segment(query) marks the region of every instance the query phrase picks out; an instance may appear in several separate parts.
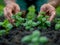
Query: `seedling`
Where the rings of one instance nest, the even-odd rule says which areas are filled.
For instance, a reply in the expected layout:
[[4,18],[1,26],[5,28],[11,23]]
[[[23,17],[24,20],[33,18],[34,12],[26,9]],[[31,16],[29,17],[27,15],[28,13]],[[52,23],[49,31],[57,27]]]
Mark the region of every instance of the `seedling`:
[[4,22],[0,22],[0,26],[4,27],[6,30],[11,30],[13,27],[13,25],[9,23],[9,21],[8,20],[4,20]]
[[0,22],[0,26],[4,27],[4,30],[0,30],[0,36],[1,36],[8,33],[13,27],[13,25],[9,23],[9,21],[8,20],[4,20],[4,22]]
[[29,13],[28,11],[27,15],[26,20],[34,20],[36,16],[35,12],[35,8],[36,7],[32,6],[28,8]]
[[58,20],[56,20],[56,22],[55,29],[58,30],[60,29],[60,19]]
[[38,25],[37,23],[31,20],[27,21],[23,24],[27,30],[32,28]]
[[12,16],[12,17],[15,21],[14,25],[17,27],[20,27],[18,26],[22,25],[23,21],[24,23],[24,18],[21,17],[22,13],[23,12],[20,12]]
[[38,45],[42,43],[43,44],[47,42],[48,42],[48,38],[44,36],[41,36],[41,33],[37,30],[36,30],[30,35],[26,36],[22,38],[22,42],[27,43],[30,45],[32,44],[33,45]]
[[46,29],[48,26],[49,28],[51,24],[47,19],[50,17],[48,16],[43,12],[40,12],[39,16],[37,18],[38,22],[40,22],[39,26],[40,26],[41,29]]
[[60,28],[60,24],[56,24],[55,27],[56,30],[59,30]]
[[0,12],[0,17],[4,15],[4,13],[2,12]]
[[0,36],[4,35],[6,32],[5,30],[0,30]]

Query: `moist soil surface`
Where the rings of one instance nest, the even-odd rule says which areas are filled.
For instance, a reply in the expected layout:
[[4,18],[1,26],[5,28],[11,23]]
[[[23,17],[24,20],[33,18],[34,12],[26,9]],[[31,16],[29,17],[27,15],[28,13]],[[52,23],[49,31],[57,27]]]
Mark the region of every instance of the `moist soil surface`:
[[[26,30],[23,26],[21,26],[17,28],[15,27],[10,31],[8,35],[4,35],[0,37],[0,45],[27,45],[29,44],[23,43],[22,44],[21,39],[25,36],[31,34],[33,31]],[[47,36],[49,38],[49,42],[46,44],[44,45],[60,45],[60,30],[58,30],[56,31],[54,27],[55,25],[55,23],[53,23],[50,25],[52,26],[47,29],[38,30],[40,31],[42,36]],[[0,22],[4,20],[4,17],[0,17]],[[0,30],[4,28],[0,26]],[[37,27],[36,27],[33,29],[37,29]]]

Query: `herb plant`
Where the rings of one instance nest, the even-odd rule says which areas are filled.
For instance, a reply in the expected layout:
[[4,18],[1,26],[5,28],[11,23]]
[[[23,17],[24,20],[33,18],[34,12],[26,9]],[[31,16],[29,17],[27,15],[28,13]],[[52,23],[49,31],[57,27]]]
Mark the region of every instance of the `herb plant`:
[[45,28],[50,27],[51,24],[47,19],[50,17],[48,16],[43,12],[40,12],[39,17],[38,15],[37,19],[39,23],[40,28],[43,29],[47,29]]
[[21,25],[22,25],[23,21],[24,23],[24,18],[21,17],[22,13],[23,12],[20,12],[12,16],[12,17],[15,21],[14,25],[17,27]]
[[32,28],[38,25],[37,23],[31,20],[27,21],[23,24],[27,30]]
[[48,38],[44,36],[41,36],[41,34],[38,30],[34,30],[36,31],[32,31],[34,32],[30,35],[23,37],[21,41],[25,43],[28,43],[28,45],[32,45],[30,44],[34,45],[38,45],[42,43],[43,44],[47,42],[48,42]]
[[60,28],[60,18],[59,20],[57,19],[56,21],[55,30],[59,30]]
[[13,25],[9,23],[9,21],[8,20],[4,20],[4,22],[0,22],[0,26],[4,27],[4,30],[0,30],[0,36],[1,36],[8,33],[13,27]]
[[29,20],[34,20],[36,16],[35,12],[35,8],[36,7],[32,6],[28,8],[28,11],[26,19]]
[[0,26],[4,27],[6,30],[10,30],[14,27],[13,26],[11,23],[10,24],[8,20],[4,20],[4,22],[0,22]]
[[6,34],[6,30],[0,30],[0,36],[1,36]]

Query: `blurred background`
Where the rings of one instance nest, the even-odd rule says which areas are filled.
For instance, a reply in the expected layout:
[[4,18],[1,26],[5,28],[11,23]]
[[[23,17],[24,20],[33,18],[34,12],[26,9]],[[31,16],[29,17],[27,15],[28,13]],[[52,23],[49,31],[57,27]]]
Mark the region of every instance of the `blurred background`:
[[[3,8],[5,7],[4,0],[0,0],[0,13],[3,12]],[[56,8],[57,15],[59,15],[60,17],[60,6]]]

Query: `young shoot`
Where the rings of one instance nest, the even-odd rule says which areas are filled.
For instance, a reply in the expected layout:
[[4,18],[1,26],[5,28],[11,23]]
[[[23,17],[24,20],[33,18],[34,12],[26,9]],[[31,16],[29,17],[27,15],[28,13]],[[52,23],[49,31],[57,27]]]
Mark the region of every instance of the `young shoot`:
[[39,16],[37,18],[38,22],[40,22],[39,26],[40,26],[41,29],[46,29],[46,28],[51,26],[51,25],[50,21],[46,20],[50,17],[48,16],[43,12],[40,12]]
[[36,31],[33,31],[33,33],[29,35],[22,38],[21,42],[26,43],[28,43],[30,45],[30,44],[34,45],[38,45],[42,43],[43,44],[47,43],[48,42],[48,38],[44,36],[41,36],[41,34],[38,30],[34,30]]
[[34,20],[36,16],[35,11],[35,6],[32,5],[32,6],[28,8],[28,12],[27,15],[26,20]]
[[17,27],[20,27],[18,26],[22,25],[23,21],[24,23],[24,18],[21,17],[22,13],[23,12],[20,12],[12,16],[12,17],[15,21],[14,25]]

